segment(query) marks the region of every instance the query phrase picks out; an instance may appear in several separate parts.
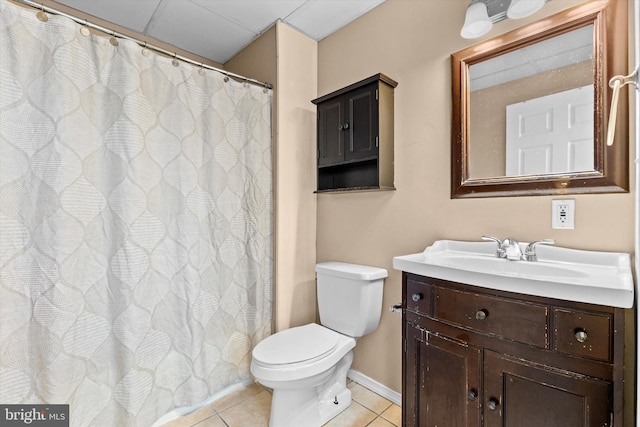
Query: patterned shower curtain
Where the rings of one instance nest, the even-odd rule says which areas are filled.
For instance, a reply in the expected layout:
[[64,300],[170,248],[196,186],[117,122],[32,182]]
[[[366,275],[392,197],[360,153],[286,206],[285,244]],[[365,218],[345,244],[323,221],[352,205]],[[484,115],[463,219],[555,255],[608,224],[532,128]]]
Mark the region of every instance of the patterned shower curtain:
[[21,8],[5,0],[0,0],[0,404],[69,404],[71,426],[147,426],[173,408],[196,404],[224,387],[250,378],[249,368],[252,346],[271,332],[272,247],[271,90],[230,80],[219,74],[182,63],[174,67],[170,58],[143,54],[137,43],[122,40],[114,47],[106,37],[81,35],[79,25],[64,17],[50,16],[48,22],[38,21],[35,10]]

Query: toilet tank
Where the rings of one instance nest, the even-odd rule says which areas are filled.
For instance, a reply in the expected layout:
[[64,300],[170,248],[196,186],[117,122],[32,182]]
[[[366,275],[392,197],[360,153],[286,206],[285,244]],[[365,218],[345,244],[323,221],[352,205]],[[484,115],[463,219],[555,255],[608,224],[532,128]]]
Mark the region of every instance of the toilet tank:
[[317,282],[317,293],[320,321],[322,325],[345,335],[357,338],[374,331],[378,327],[381,314],[384,278],[388,275],[387,271],[381,268],[338,262],[327,262],[316,264]]

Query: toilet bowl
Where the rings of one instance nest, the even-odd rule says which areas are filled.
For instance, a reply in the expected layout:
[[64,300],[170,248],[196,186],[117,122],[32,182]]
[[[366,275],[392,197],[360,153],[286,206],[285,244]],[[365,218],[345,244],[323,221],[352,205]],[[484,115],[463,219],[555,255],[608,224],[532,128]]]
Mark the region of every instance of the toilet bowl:
[[270,423],[270,427],[321,426],[351,404],[351,392],[346,387],[346,376],[353,358],[352,350],[356,343],[354,338],[345,336],[317,324],[313,323],[304,326],[292,328],[271,336],[259,343],[254,350],[251,371],[255,378],[263,385],[273,389]]
[[379,322],[382,300],[382,282],[387,273],[384,269],[336,262],[317,264],[318,282],[318,301],[321,325],[314,323],[288,329],[267,337],[255,347],[252,354],[251,371],[256,380],[273,391],[269,427],[319,427],[351,405],[351,392],[346,386],[346,377],[353,360],[353,351],[357,338],[376,329]]

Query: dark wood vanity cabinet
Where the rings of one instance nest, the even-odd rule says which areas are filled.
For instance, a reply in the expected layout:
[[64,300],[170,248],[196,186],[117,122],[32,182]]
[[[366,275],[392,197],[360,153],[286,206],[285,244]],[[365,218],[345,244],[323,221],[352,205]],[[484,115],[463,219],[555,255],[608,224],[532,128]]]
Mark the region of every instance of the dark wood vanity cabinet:
[[624,309],[564,301],[486,289],[468,285],[403,273],[403,427],[480,427],[623,427],[624,329]]
[[381,189],[393,187],[393,120],[394,102],[393,91],[397,83],[383,74],[378,74],[312,101],[317,106],[317,154],[318,192],[326,191],[358,189]]

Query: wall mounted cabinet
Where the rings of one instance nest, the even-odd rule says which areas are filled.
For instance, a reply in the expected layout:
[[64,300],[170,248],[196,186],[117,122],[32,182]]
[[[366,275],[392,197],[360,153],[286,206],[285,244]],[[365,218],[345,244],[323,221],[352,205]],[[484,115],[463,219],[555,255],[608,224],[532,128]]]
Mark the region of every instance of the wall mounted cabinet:
[[602,427],[623,426],[625,369],[633,364],[624,364],[624,330],[626,309],[615,308],[490,290],[468,285],[403,273],[403,329],[404,347],[403,370],[403,426],[510,427]]
[[317,192],[354,190],[393,189],[394,88],[398,85],[395,81],[382,74],[378,74],[312,101],[317,107]]

